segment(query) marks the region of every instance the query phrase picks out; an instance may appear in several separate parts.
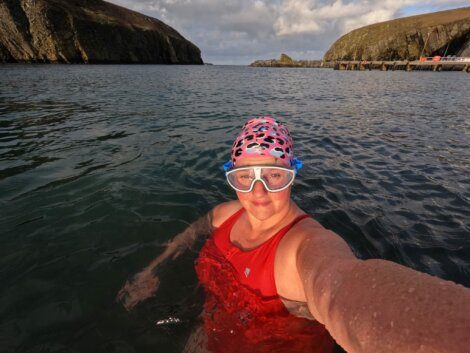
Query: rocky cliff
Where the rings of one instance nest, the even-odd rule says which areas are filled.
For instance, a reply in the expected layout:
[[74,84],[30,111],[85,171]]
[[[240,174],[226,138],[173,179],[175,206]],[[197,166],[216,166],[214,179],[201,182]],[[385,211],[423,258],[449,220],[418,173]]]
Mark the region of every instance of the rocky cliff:
[[421,56],[449,55],[464,56],[470,56],[470,7],[444,11],[398,19],[371,25],[357,29],[343,36],[334,43],[324,56],[324,61],[345,60],[412,60],[417,59]]
[[89,63],[145,63],[168,64],[203,64],[199,48],[181,36],[177,31],[158,20],[101,0],[0,0],[0,62]]

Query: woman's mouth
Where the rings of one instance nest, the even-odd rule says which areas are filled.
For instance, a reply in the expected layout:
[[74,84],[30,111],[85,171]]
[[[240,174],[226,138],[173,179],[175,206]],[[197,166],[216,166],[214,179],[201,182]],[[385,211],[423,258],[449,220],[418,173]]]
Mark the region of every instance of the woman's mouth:
[[254,206],[261,207],[265,207],[269,205],[271,203],[268,201],[254,201],[252,202]]

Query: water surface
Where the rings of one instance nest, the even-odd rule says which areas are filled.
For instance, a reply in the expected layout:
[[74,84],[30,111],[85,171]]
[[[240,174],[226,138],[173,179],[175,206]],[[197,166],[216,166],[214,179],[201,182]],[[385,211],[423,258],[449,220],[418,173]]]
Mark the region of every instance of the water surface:
[[[248,116],[267,114],[282,117],[290,128],[298,156],[305,162],[292,194],[296,202],[325,226],[339,233],[361,258],[385,258],[470,287],[470,145],[469,75],[458,72],[344,72],[322,69],[277,69],[224,66],[126,66],[4,65],[0,67],[0,280],[0,347],[7,352],[180,352],[201,309],[202,297],[192,266],[196,253],[190,252],[163,271],[159,294],[128,313],[113,301],[116,293],[127,277],[141,268],[160,252],[163,244],[212,207],[235,196],[225,182],[220,166],[229,158],[229,147]],[[176,316],[181,322],[156,326],[156,321]]]

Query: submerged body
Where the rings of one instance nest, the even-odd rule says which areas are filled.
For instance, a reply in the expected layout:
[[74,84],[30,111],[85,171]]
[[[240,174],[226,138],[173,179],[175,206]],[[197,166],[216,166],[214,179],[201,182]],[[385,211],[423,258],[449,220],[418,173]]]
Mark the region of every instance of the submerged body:
[[275,281],[274,263],[278,245],[285,235],[300,221],[309,216],[301,215],[264,242],[252,248],[242,249],[232,243],[230,233],[245,211],[242,207],[221,224],[206,242],[196,263],[197,274],[206,292],[203,317],[205,332],[207,336],[207,348],[212,352],[269,352],[273,351],[286,352],[306,352],[329,353],[333,351],[334,341],[323,326],[311,317],[305,304],[281,298],[278,294]]
[[282,124],[268,116],[247,121],[233,145],[231,161],[225,164],[227,180],[236,191],[238,200],[218,205],[206,216],[195,222],[168,244],[166,250],[122,288],[118,295],[128,309],[155,293],[160,282],[154,271],[167,260],[175,258],[192,245],[198,236],[209,236],[197,261],[196,270],[207,295],[204,314],[204,326],[207,337],[203,344],[212,352],[302,352],[331,352],[333,345],[331,337],[349,353],[465,353],[470,345],[470,290],[452,282],[442,280],[385,260],[361,260],[356,258],[344,240],[309,217],[290,199],[291,186],[301,162],[294,160],[290,135]]

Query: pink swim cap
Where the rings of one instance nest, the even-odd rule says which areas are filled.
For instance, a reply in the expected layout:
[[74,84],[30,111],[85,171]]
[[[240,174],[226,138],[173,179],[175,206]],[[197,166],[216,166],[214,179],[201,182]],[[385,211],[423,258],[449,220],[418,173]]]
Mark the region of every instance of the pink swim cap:
[[285,125],[281,122],[269,116],[262,116],[264,117],[252,118],[245,123],[240,134],[238,135],[233,144],[231,154],[231,167],[236,166],[237,160],[241,158],[263,156],[272,156],[278,158],[286,167],[294,167],[295,163],[292,143],[292,139]]

